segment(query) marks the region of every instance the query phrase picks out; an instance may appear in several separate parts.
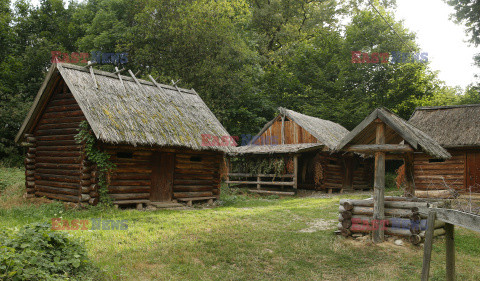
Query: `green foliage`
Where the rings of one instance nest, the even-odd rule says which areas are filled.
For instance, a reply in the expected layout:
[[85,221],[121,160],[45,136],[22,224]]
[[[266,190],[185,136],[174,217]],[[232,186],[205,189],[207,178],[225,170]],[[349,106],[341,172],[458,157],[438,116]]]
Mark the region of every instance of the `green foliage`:
[[[277,107],[282,106],[310,115],[335,121],[352,130],[372,109],[381,106],[387,107],[407,119],[416,106],[472,103],[479,102],[478,90],[470,86],[462,96],[458,89],[445,86],[427,64],[351,64],[351,51],[360,51],[368,53],[418,50],[414,34],[405,28],[395,17],[395,0],[372,1],[409,47],[405,46],[365,0],[338,1],[276,0],[203,0],[194,1],[172,0],[102,0],[72,1],[42,0],[37,7],[24,0],[15,1],[0,0],[0,102],[0,161],[10,165],[20,165],[22,151],[13,141],[50,65],[51,51],[75,52],[126,52],[130,55],[127,69],[140,70],[144,79],[150,74],[162,83],[180,80],[179,85],[188,88],[195,88],[210,109],[232,135],[255,133],[274,116]],[[477,33],[478,17],[475,9],[479,5],[468,1],[448,1],[457,11],[456,18],[468,22],[473,37]],[[95,66],[111,72],[113,65]],[[352,19],[348,23],[343,18]]]
[[17,231],[10,229],[0,229],[0,280],[83,280],[88,279],[86,275],[92,271],[92,267],[83,244],[70,238],[67,234],[51,230],[51,225],[44,223],[34,223],[25,225]]
[[79,128],[79,133],[75,136],[75,140],[80,144],[84,144],[84,152],[87,160],[95,164],[99,173],[99,181],[98,183],[99,187],[98,191],[100,196],[100,202],[109,205],[113,202],[108,195],[108,191],[107,174],[111,171],[116,168],[114,164],[110,161],[110,157],[105,151],[101,151],[96,143],[96,139],[87,121],[81,121]]
[[273,157],[251,158],[246,158],[240,157],[242,158],[236,158],[231,160],[236,164],[232,166],[237,170],[233,172],[257,174],[271,174],[280,175],[285,172],[285,161],[283,157]]

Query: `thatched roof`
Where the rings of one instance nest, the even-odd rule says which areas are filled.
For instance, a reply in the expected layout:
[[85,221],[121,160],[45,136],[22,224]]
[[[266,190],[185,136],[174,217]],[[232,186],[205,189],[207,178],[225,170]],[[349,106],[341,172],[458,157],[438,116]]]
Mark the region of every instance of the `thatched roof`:
[[[339,141],[347,135],[349,131],[345,128],[339,124],[334,122],[302,114],[285,108],[279,107],[280,116],[284,116],[288,118],[297,124],[308,132],[318,140],[318,143],[322,144],[326,146],[332,150],[338,145]],[[259,137],[273,124],[278,117],[277,117],[265,125],[263,129],[256,135]],[[258,138],[253,138],[252,142],[256,140]]]
[[303,143],[299,144],[294,144],[272,145],[249,145],[237,147],[233,147],[231,152],[228,154],[233,155],[258,154],[281,154],[298,153],[320,148],[324,146],[324,145],[317,143]]
[[390,144],[397,144],[403,141],[416,150],[421,150],[434,157],[446,159],[452,156],[439,144],[428,135],[406,121],[385,108],[376,109],[342,140],[335,150],[339,151],[343,149],[348,145],[357,144],[375,144],[376,125],[374,121],[378,118],[384,122],[387,126],[385,133],[385,143]]
[[448,148],[461,147],[476,147],[480,146],[480,104],[475,104],[471,105],[448,106],[432,107],[420,107],[415,110],[410,119],[409,122],[419,129],[430,135],[434,139],[443,146]]
[[229,150],[229,147],[222,146],[220,147],[202,146],[202,133],[220,137],[229,135],[228,133],[194,90],[178,89],[174,87],[137,79],[130,76],[121,76],[122,80],[115,74],[94,69],[94,79],[88,68],[67,64],[53,64],[39,93],[15,141],[20,141],[25,133],[32,129],[34,116],[41,113],[41,107],[46,104],[39,101],[48,100],[46,88],[59,75],[63,78],[83,112],[97,139],[108,143],[121,144],[184,147],[199,150],[204,149]]

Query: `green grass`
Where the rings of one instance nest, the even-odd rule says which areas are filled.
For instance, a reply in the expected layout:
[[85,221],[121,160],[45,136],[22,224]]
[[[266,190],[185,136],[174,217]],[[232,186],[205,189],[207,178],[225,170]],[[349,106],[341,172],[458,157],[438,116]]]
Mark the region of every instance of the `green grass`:
[[[105,280],[418,280],[421,272],[423,249],[406,244],[402,248],[389,242],[378,245],[340,237],[333,235],[338,214],[338,199],[343,198],[352,198],[352,195],[342,195],[329,198],[294,198],[262,197],[244,194],[242,190],[222,190],[221,206],[209,209],[144,211],[91,208],[83,210],[67,209],[62,203],[44,204],[33,204],[26,200],[15,201],[18,194],[7,188],[10,192],[0,197],[9,196],[0,207],[0,227],[13,228],[32,222],[49,221],[57,216],[66,219],[128,219],[128,230],[68,231],[72,236],[85,242],[90,255],[98,267],[102,269]],[[457,260],[457,280],[480,280],[480,234],[458,228],[456,232]],[[431,280],[444,280],[445,247],[443,237],[434,242]],[[23,174],[17,170],[2,168],[0,178],[10,178],[8,184],[17,188],[23,187]],[[302,232],[318,223],[325,224],[327,229],[318,229],[312,232]],[[13,200],[16,204],[8,204]]]

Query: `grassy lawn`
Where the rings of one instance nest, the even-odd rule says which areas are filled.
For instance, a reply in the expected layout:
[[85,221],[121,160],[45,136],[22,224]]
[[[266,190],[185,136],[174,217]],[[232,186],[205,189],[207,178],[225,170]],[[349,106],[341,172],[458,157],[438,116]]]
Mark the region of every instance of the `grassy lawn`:
[[[91,257],[101,271],[100,275],[106,280],[410,280],[419,280],[422,262],[423,248],[410,245],[396,246],[391,242],[376,245],[333,235],[338,214],[338,199],[343,198],[352,198],[352,195],[343,195],[326,198],[291,198],[259,197],[241,194],[238,190],[222,190],[222,206],[208,209],[142,211],[92,208],[84,210],[72,210],[59,203],[44,203],[40,200],[23,200],[19,191],[23,186],[23,172],[19,169],[0,168],[0,187],[5,183],[0,196],[0,228],[13,228],[32,222],[45,222],[57,217],[68,219],[92,219],[96,218],[120,220],[128,220],[128,230],[103,230],[69,231],[72,236],[84,241]],[[457,280],[480,280],[480,234],[456,228]],[[444,238],[438,238],[434,244],[431,280],[444,280],[445,268]]]

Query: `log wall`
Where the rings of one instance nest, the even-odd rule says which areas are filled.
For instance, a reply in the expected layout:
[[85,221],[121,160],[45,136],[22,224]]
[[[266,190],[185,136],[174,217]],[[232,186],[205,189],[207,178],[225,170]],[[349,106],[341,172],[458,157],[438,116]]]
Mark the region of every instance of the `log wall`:
[[34,179],[33,191],[36,196],[44,196],[51,199],[56,199],[73,202],[87,201],[90,199],[82,195],[82,185],[81,178],[83,163],[82,146],[76,143],[74,138],[78,131],[79,125],[85,118],[80,108],[63,80],[58,80],[51,96],[43,111],[39,116],[33,131],[34,139],[34,144],[29,148],[26,160],[27,188],[27,193],[32,193],[32,179]]
[[[120,146],[104,145],[104,148],[110,156],[110,160],[116,165],[116,169],[111,172],[109,176],[109,194],[113,199],[115,204],[126,204],[149,201],[152,189],[152,173],[157,170],[153,167],[155,162],[151,158],[159,154],[161,158],[163,153],[169,153],[174,155],[174,167],[168,167],[171,169],[160,167],[161,171],[169,170],[173,171],[173,181],[171,189],[171,200],[177,199],[205,197],[218,197],[220,193],[220,166],[223,160],[223,154],[216,152],[203,152],[178,149],[159,149],[140,147],[134,148],[126,146]],[[125,158],[127,156],[132,158]]]
[[449,151],[452,156],[453,157],[442,162],[438,162],[431,157],[425,154],[414,154],[414,176],[415,188],[418,190],[438,190],[452,188],[456,190],[465,190],[465,175],[466,151],[458,151],[452,150]]

